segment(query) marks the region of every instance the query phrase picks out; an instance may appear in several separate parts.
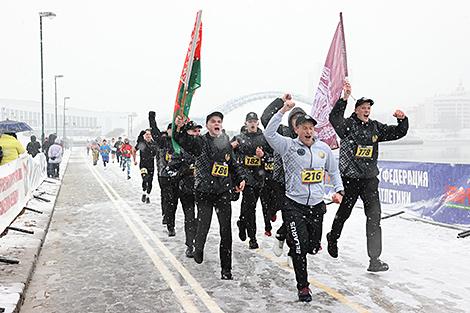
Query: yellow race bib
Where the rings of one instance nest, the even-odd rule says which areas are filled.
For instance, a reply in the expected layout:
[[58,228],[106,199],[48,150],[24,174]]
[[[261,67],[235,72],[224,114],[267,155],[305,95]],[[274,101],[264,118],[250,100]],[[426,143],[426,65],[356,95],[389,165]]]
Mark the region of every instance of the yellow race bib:
[[167,152],[166,151],[165,160],[168,162],[170,162],[172,158],[172,155]]
[[273,172],[274,168],[274,162],[268,162],[267,164],[266,162],[264,166],[266,171]]
[[259,157],[255,156],[251,157],[247,156],[245,156],[245,163],[244,161],[245,166],[260,166],[261,164],[261,159]]
[[228,165],[216,162],[214,162],[212,170],[211,175],[217,177],[228,177],[229,168]]
[[323,182],[324,174],[324,170],[322,169],[304,169],[301,173],[301,177],[302,183],[306,184],[319,183]]
[[356,157],[361,158],[372,158],[373,154],[373,146],[369,146],[359,145],[356,152]]

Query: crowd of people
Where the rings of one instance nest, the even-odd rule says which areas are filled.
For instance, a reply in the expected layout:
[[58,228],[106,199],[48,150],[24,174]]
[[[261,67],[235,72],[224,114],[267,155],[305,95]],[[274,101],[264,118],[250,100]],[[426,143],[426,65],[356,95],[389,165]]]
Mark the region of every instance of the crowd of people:
[[[388,264],[379,259],[382,249],[382,236],[380,224],[381,211],[378,193],[377,165],[379,142],[396,140],[406,135],[408,128],[408,119],[402,111],[396,110],[397,125],[386,125],[369,118],[374,100],[361,98],[356,101],[354,113],[345,119],[344,114],[352,86],[346,81],[342,96],[336,103],[329,117],[330,121],[341,141],[339,163],[328,145],[317,138],[315,131],[317,121],[295,105],[291,95],[286,94],[270,103],[259,119],[255,112],[248,113],[239,134],[231,138],[225,132],[223,126],[224,115],[220,112],[213,112],[206,116],[206,134],[201,134],[202,126],[184,117],[176,116],[175,125],[169,124],[164,131],[157,126],[155,112],[149,112],[149,128],[141,131],[134,146],[130,146],[128,138],[111,139],[111,146],[105,141],[92,143],[87,149],[92,151],[95,166],[100,154],[105,168],[111,153],[112,163],[116,159],[129,180],[131,157],[135,165],[139,164],[142,182],[142,203],[149,203],[155,173],[158,178],[161,196],[162,224],[166,226],[169,238],[175,236],[175,215],[179,200],[183,209],[186,251],[185,255],[199,264],[204,261],[204,251],[214,209],[218,219],[220,239],[219,250],[221,279],[232,280],[232,202],[238,200],[241,194],[241,205],[236,223],[240,241],[248,241],[248,249],[258,249],[256,214],[257,203],[260,199],[264,223],[264,235],[272,236],[272,224],[277,218],[277,212],[281,211],[282,225],[276,232],[273,251],[279,257],[286,242],[296,277],[299,301],[310,302],[312,298],[307,272],[307,254],[316,254],[322,249],[323,217],[326,212],[325,193],[325,179],[327,174],[333,186],[332,201],[340,204],[330,231],[326,234],[329,256],[338,258],[338,243],[342,229],[359,197],[363,200],[366,218],[367,249],[370,261],[367,270],[373,272],[388,271]],[[288,113],[288,125],[281,125],[282,117]],[[264,133],[260,127],[260,121],[265,128]],[[136,157],[139,153],[139,163]]]
[[59,176],[60,163],[61,163],[64,151],[64,144],[55,134],[51,134],[46,138],[42,146],[33,134],[30,138],[31,141],[27,144],[26,150],[18,139],[16,133],[10,133],[0,133],[0,166],[6,164],[19,158],[22,154],[28,152],[34,159],[39,153],[43,152],[46,158],[47,164],[47,176],[51,178],[58,178]]

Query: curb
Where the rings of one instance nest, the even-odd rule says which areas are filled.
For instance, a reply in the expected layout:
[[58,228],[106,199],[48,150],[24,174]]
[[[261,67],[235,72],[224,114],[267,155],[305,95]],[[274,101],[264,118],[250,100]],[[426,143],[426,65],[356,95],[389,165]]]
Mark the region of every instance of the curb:
[[71,152],[70,149],[65,155],[61,164],[59,180],[46,178],[34,193],[44,198],[50,200],[50,203],[33,198],[28,201],[27,206],[32,209],[38,210],[42,212],[41,214],[27,210],[24,210],[15,220],[10,226],[34,231],[34,234],[26,234],[10,230],[4,237],[0,238],[0,255],[19,260],[20,264],[10,264],[0,263],[0,312],[11,313],[18,313],[24,300],[24,295],[31,279],[50,225],[54,211],[56,201],[61,188],[64,175],[67,169]]

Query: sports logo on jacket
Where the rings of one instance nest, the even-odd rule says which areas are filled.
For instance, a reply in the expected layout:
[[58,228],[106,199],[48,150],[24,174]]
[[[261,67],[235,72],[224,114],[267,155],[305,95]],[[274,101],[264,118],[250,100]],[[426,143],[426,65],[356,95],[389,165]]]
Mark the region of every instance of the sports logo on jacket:
[[373,135],[372,137],[372,141],[373,143],[377,142],[378,138],[378,136],[377,135]]
[[306,151],[302,148],[300,148],[297,150],[297,154],[300,156],[301,156],[305,155]]
[[228,153],[226,154],[225,155],[225,160],[228,161],[230,160],[230,154]]
[[323,151],[319,151],[318,156],[322,159],[324,159],[326,155]]

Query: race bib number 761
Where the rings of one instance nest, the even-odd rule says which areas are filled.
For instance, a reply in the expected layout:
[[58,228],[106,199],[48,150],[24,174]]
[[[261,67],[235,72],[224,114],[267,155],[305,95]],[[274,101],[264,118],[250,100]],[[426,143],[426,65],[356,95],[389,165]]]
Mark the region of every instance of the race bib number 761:
[[217,162],[213,164],[211,175],[213,176],[220,177],[228,177],[228,174],[229,170],[228,165],[222,164]]

